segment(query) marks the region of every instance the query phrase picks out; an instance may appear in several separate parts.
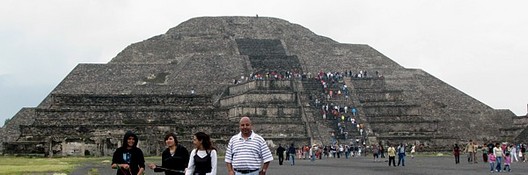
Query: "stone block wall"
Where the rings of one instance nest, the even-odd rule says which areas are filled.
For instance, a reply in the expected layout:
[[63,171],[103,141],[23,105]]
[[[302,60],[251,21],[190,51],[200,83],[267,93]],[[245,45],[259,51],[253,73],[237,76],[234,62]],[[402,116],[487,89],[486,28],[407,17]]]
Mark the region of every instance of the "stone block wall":
[[251,103],[266,104],[292,103],[294,103],[296,98],[294,93],[282,92],[281,93],[265,94],[267,93],[257,94],[244,94],[225,98],[220,100],[220,104],[222,107],[231,106],[239,104]]
[[228,95],[233,95],[247,93],[245,92],[251,91],[257,89],[257,85],[256,82],[258,81],[248,81],[248,82],[233,86],[230,86],[228,89]]
[[411,134],[423,133],[432,132],[437,132],[437,122],[432,122],[411,120],[409,121],[393,121],[379,122],[375,123],[375,126],[372,122],[371,124],[373,132],[382,133],[390,133],[388,134],[394,133],[411,132]]
[[354,88],[360,91],[364,89],[373,90],[382,90],[386,89],[385,85],[385,81],[383,79],[373,78],[353,78],[354,82]]
[[269,55],[263,55],[261,56],[249,56],[249,59],[251,63],[252,68],[259,71],[261,70],[264,71],[286,71],[301,70],[301,66],[297,57],[298,56],[289,56],[283,55],[285,56]]
[[210,97],[206,96],[194,95],[169,95],[90,95],[86,94],[76,95],[52,95],[53,102],[55,106],[123,106],[177,106],[175,105],[184,106],[210,106],[212,102]]
[[367,105],[363,106],[363,110],[369,115],[420,115],[422,114],[421,109],[419,106],[413,105],[399,105],[389,104],[385,105],[379,104],[377,105]]
[[123,110],[117,110],[107,109],[98,111],[90,110],[37,110],[36,115],[35,124],[40,125],[110,125],[133,124],[172,124],[170,123],[181,124],[188,123],[188,121],[197,121],[201,120],[206,121],[222,119],[222,118],[214,115],[214,111],[205,109],[193,111],[191,110],[151,110],[143,110],[143,111],[131,109]]
[[19,137],[21,133],[20,129],[20,125],[29,125],[33,123],[35,119],[34,115],[35,113],[35,108],[22,108],[11,118],[9,122],[4,125],[5,126],[1,128],[0,137],[0,154],[4,153],[5,152],[9,150],[5,150],[5,145],[6,145],[11,142],[15,142]]
[[363,103],[364,102],[388,102],[403,101],[403,92],[401,91],[366,91],[360,92],[362,90],[357,90],[362,94],[363,95],[359,97],[359,101]]
[[264,81],[258,80],[256,81],[249,81],[249,82],[234,86],[230,86],[229,89],[229,95],[233,95],[242,94],[250,91],[257,90],[290,90],[292,89],[292,85],[291,81],[283,81],[279,80],[275,81],[270,81],[266,80]]
[[286,55],[285,49],[284,48],[280,40],[274,39],[236,39],[236,41],[240,55],[246,55],[250,56],[257,55]]
[[262,116],[269,116],[265,119],[270,120],[271,120],[275,118],[299,118],[300,114],[300,108],[298,107],[272,106],[255,107],[247,106],[248,107],[242,106],[237,106],[233,107],[228,110],[228,114],[229,118],[234,119],[238,118],[244,115],[255,116],[253,115]]

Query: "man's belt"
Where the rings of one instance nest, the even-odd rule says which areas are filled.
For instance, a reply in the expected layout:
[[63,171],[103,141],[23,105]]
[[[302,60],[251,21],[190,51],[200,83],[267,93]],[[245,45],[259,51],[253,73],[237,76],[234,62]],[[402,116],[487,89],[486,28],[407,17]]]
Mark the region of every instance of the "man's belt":
[[244,174],[246,174],[257,171],[260,169],[250,169],[252,170],[244,169],[234,169],[234,171]]

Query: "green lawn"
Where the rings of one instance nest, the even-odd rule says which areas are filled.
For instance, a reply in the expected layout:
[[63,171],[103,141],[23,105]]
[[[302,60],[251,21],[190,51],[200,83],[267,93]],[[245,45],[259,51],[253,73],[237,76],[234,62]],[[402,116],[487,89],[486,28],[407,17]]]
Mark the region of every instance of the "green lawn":
[[[110,168],[111,157],[70,157],[54,158],[32,157],[22,157],[4,156],[0,156],[0,175],[17,175],[30,174],[49,173],[53,173],[59,175],[71,173],[77,166],[88,163],[107,163]],[[146,157],[146,162],[159,162],[161,158],[159,157]],[[95,170],[90,171],[89,174],[98,175],[97,169],[93,169]]]
[[0,159],[0,174],[21,174],[44,173],[55,173],[59,174],[72,172],[75,167],[80,165],[84,162],[97,161],[103,161],[109,158],[84,158],[76,157],[54,158],[46,158],[38,157],[40,158],[24,157],[20,157],[2,156]]

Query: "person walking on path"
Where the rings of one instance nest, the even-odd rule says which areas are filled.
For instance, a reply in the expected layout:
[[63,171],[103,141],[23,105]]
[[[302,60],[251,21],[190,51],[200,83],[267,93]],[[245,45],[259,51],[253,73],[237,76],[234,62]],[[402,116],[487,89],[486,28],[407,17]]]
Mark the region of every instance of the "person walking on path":
[[461,151],[459,146],[457,145],[459,144],[455,144],[453,148],[453,154],[455,158],[455,164],[459,164],[460,162],[460,153]]
[[397,166],[396,165],[395,161],[396,151],[393,145],[390,145],[388,149],[387,150],[389,158],[389,164],[387,165],[391,166],[391,162],[393,166]]
[[225,158],[228,174],[229,175],[265,175],[270,163],[273,159],[271,152],[265,140],[259,135],[252,131],[252,124],[250,118],[245,116],[240,119],[239,126],[240,132],[232,137],[229,141],[226,151]]
[[487,162],[488,160],[488,148],[484,145],[483,145],[481,150],[482,152],[482,154],[483,162]]
[[295,149],[293,142],[288,149],[289,158],[290,164],[291,166],[295,165],[295,161],[296,147]]
[[411,147],[411,152],[410,150],[411,158],[412,159],[414,159],[414,155],[416,151],[416,148],[414,143]]
[[283,165],[284,157],[284,153],[286,149],[283,147],[282,146],[280,143],[276,151],[276,155],[278,156],[279,161],[279,165]]
[[473,141],[471,140],[470,139],[466,148],[466,152],[468,153],[468,163],[477,163],[475,154],[476,152],[476,147]]
[[380,141],[378,145],[379,145],[379,152],[380,158],[385,158],[385,151],[386,151],[381,141]]
[[493,153],[495,157],[496,161],[496,170],[497,172],[501,172],[501,168],[503,153],[503,151],[499,143],[496,143],[496,147],[493,149]]
[[523,160],[521,161],[526,162],[527,158],[526,160],[525,150],[526,152],[526,146],[525,144],[521,144],[520,149],[520,155],[519,157]]
[[504,157],[504,171],[512,172],[511,171],[511,167],[510,167],[512,160],[510,156],[510,153],[506,153]]
[[318,149],[317,145],[314,144],[309,150],[310,161],[313,161],[311,162],[315,161],[316,157],[316,153]]
[[488,161],[490,165],[490,171],[493,173],[495,169],[495,163],[496,159],[493,153],[488,153],[488,157],[489,159]]
[[514,144],[512,144],[511,146],[510,144],[511,150],[512,161],[515,160],[516,162],[520,161],[518,159],[518,150],[516,145]]
[[187,167],[189,159],[189,153],[187,149],[183,146],[179,144],[175,133],[167,133],[164,138],[167,147],[162,153],[162,161],[161,166],[158,166],[153,163],[149,164],[149,168],[154,170],[154,172],[165,172],[165,175],[183,175],[186,167]]
[[397,151],[398,153],[398,158],[399,158],[398,162],[398,166],[400,166],[400,162],[402,166],[405,166],[405,157],[406,155],[405,146],[402,142],[399,147],[398,145]]

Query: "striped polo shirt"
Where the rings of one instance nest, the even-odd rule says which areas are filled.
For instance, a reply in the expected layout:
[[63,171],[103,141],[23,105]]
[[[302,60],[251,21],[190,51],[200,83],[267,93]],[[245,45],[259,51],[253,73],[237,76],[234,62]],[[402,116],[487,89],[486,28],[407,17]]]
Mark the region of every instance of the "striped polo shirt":
[[252,131],[252,133],[248,139],[246,140],[242,137],[241,132],[231,138],[229,142],[226,150],[225,161],[227,163],[231,163],[234,169],[247,170],[252,170],[261,168],[262,163],[273,161],[273,157],[267,145],[265,140],[259,135]]

